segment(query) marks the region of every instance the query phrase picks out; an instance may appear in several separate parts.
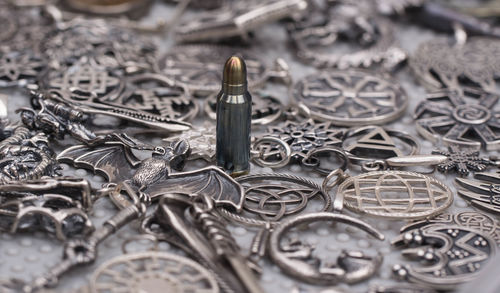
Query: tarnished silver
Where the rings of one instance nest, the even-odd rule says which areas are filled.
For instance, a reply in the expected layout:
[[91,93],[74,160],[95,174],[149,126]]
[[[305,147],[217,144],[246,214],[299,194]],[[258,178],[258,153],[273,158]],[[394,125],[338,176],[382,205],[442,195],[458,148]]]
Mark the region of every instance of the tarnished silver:
[[490,92],[496,92],[495,79],[500,78],[500,42],[493,38],[476,37],[467,39],[466,43],[459,43],[452,45],[449,39],[445,38],[436,38],[421,44],[410,60],[410,65],[413,71],[425,85],[431,89],[448,88],[455,90],[460,90],[460,86],[467,85],[467,81],[476,85]]
[[151,0],[115,0],[103,2],[99,1],[87,0],[64,0],[63,3],[70,8],[79,12],[103,16],[109,16],[126,15],[135,18],[139,17],[147,13],[152,2]]
[[[280,100],[275,97],[276,96],[266,94],[259,91],[260,92],[252,93],[252,125],[265,125],[270,124],[278,119],[282,116],[283,110],[283,105]],[[216,120],[216,95],[211,95],[205,100],[204,107],[205,113],[212,119]]]
[[253,1],[235,2],[216,10],[206,12],[196,18],[184,21],[179,24],[175,30],[175,36],[178,42],[190,42],[215,41],[232,37],[240,37],[244,39],[248,39],[248,33],[268,23],[305,12],[308,6],[308,2],[304,0],[272,0],[263,2],[252,0]]
[[242,213],[238,214],[225,209],[218,210],[223,216],[232,220],[246,225],[264,227],[268,225],[274,226],[291,216],[304,213],[309,213],[312,211],[307,208],[310,201],[319,199],[323,201],[321,211],[326,212],[331,210],[331,198],[326,191],[310,180],[301,177],[285,174],[273,173],[271,174],[257,174],[244,176],[237,178],[237,182],[243,186],[245,194]]
[[429,224],[435,224],[458,225],[464,227],[473,229],[483,233],[489,234],[499,245],[500,243],[500,226],[497,220],[492,216],[476,211],[468,211],[462,212],[456,214],[444,213],[428,219],[408,224],[400,229],[400,234]]
[[[225,292],[235,292],[262,293],[263,291],[250,267],[250,263],[241,253],[238,245],[227,229],[225,224],[214,209],[214,201],[208,196],[176,193],[172,194],[167,193],[162,196],[154,216],[144,220],[142,225],[144,232],[155,233],[151,229],[155,223],[161,227],[165,236],[159,236],[179,247],[215,274],[221,288]],[[190,218],[186,222],[186,217]]]
[[369,278],[377,272],[382,263],[383,257],[380,253],[375,256],[369,256],[360,251],[356,251],[342,250],[335,264],[330,264],[326,263],[313,253],[314,247],[299,240],[295,242],[283,245],[283,239],[290,230],[299,226],[319,222],[343,223],[358,228],[379,240],[384,240],[384,235],[371,226],[357,219],[345,215],[323,212],[296,216],[274,227],[269,239],[269,255],[273,262],[285,273],[304,282],[319,285],[333,285],[339,283],[346,283],[350,284],[360,282]]
[[179,140],[185,140],[189,142],[191,149],[191,153],[187,159],[190,160],[202,159],[212,163],[215,159],[216,143],[216,133],[215,126],[209,123],[205,123],[201,126],[195,127],[182,133],[165,138],[162,140],[168,143],[172,143]]
[[324,71],[320,73],[307,76],[295,83],[291,92],[292,97],[299,108],[305,115],[316,120],[329,121],[334,125],[347,126],[356,126],[382,124],[395,120],[405,113],[408,103],[408,98],[404,90],[400,85],[387,75],[382,74],[376,75],[367,71],[353,70],[345,71]]
[[496,162],[486,158],[480,156],[479,151],[462,150],[454,145],[450,145],[447,151],[442,151],[438,150],[431,152],[434,154],[439,154],[443,155],[447,157],[446,161],[438,165],[437,168],[440,172],[447,173],[451,171],[456,171],[460,177],[468,176],[470,171],[477,172],[485,171],[489,166],[499,166]]
[[104,263],[93,273],[90,283],[90,292],[93,293],[107,292],[111,293],[116,292],[148,292],[151,290],[156,290],[160,288],[166,292],[187,293],[218,293],[220,290],[216,280],[212,274],[205,268],[201,265],[185,257],[169,253],[161,252],[138,252],[140,253],[127,254],[116,257]]
[[447,186],[435,179],[418,173],[402,171],[375,171],[347,178],[338,188],[334,205],[336,209],[343,206],[355,212],[371,216],[392,219],[404,220],[421,219],[435,215],[440,213],[449,207],[453,201],[453,194]]
[[215,93],[220,90],[220,84],[222,80],[222,67],[227,58],[235,54],[244,58],[247,68],[247,76],[249,88],[258,88],[263,86],[265,82],[271,78],[281,79],[283,82],[288,83],[290,78],[288,66],[283,59],[277,58],[273,68],[265,64],[255,53],[244,48],[210,45],[204,44],[202,45],[184,45],[176,46],[171,49],[162,57],[158,60],[158,68],[161,73],[174,80],[178,84],[184,85],[194,94],[203,96]]
[[[291,152],[290,160],[298,161],[304,163],[305,158],[312,159],[306,155],[311,150],[325,147],[340,146],[344,133],[344,129],[335,128],[331,122],[316,123],[311,119],[301,122],[287,121],[281,125],[269,127],[267,133],[263,134],[261,138],[270,137],[278,139],[289,145]],[[275,168],[283,167],[282,161],[285,161],[283,150],[279,150],[276,144],[263,144],[257,145],[254,144],[253,150],[259,152],[261,160],[265,162],[278,161]],[[273,162],[262,166],[273,167]],[[310,159],[305,165],[311,165]],[[317,166],[320,160],[315,160]],[[255,163],[260,163],[260,160]]]
[[[373,11],[368,8],[372,3],[366,3],[365,7],[351,3],[337,0],[334,9],[316,9],[301,21],[289,26],[289,35],[297,51],[297,56],[302,60],[316,67],[345,69],[353,67],[372,67],[377,64],[391,71],[407,58],[407,53],[395,45],[391,21],[373,15]],[[350,46],[341,46],[347,42]]]
[[397,283],[399,284],[385,285],[372,285],[367,292],[368,293],[437,293],[437,291],[429,287],[417,284],[405,284]]
[[500,148],[500,138],[498,114],[495,108],[498,102],[499,96],[482,90],[477,88],[463,88],[460,90],[446,89],[429,94],[416,108],[414,114],[417,130],[423,137],[434,142],[440,141],[446,145],[457,145],[475,150],[479,150],[482,145],[487,151],[495,150]]
[[483,233],[473,229],[455,225],[441,224],[430,224],[418,229],[411,230],[399,236],[391,242],[394,246],[406,248],[402,251],[402,255],[422,262],[420,266],[408,265],[393,265],[393,271],[396,276],[407,281],[418,283],[440,290],[451,290],[464,283],[472,280],[477,277],[481,269],[496,253],[496,243],[487,233]]
[[489,212],[500,214],[500,173],[474,173],[474,179],[456,178],[455,180],[458,186],[463,188],[458,189],[457,193],[475,206]]
[[2,53],[0,49],[0,87],[6,87],[26,84],[30,82],[34,82],[43,72],[47,68],[47,64],[41,57],[34,53],[18,51]]

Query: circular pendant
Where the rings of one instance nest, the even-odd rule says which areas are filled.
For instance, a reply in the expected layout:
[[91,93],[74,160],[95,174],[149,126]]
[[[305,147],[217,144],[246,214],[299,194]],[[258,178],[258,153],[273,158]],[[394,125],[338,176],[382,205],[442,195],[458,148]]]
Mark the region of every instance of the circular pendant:
[[392,80],[385,77],[377,76],[364,71],[351,70],[347,71],[326,71],[318,74],[310,75],[300,80],[294,85],[291,94],[301,109],[313,119],[323,121],[329,121],[336,125],[347,126],[355,126],[381,124],[395,120],[404,113],[408,104],[408,98],[402,87]]

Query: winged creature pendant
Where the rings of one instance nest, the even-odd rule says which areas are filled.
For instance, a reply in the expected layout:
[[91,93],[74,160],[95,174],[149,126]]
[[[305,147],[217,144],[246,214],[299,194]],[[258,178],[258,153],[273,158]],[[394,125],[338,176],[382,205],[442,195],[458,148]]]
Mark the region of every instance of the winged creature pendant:
[[[193,171],[172,173],[172,170],[181,171],[190,152],[189,143],[185,140],[174,141],[168,147],[154,146],[141,143],[123,134],[114,134],[111,139],[98,145],[76,145],[68,148],[57,156],[59,162],[70,164],[76,167],[91,170],[95,173],[105,177],[110,183],[114,183],[120,189],[125,189],[129,194],[133,193],[137,194],[139,199],[145,201],[153,200],[163,194],[170,193],[182,193],[190,195],[199,194],[207,195],[214,199],[215,204],[241,211],[244,198],[244,190],[242,186],[221,170],[213,166]],[[152,156],[143,160],[137,159],[132,150],[147,150],[152,151]],[[125,202],[117,203],[115,197],[114,201],[120,206],[124,207]]]

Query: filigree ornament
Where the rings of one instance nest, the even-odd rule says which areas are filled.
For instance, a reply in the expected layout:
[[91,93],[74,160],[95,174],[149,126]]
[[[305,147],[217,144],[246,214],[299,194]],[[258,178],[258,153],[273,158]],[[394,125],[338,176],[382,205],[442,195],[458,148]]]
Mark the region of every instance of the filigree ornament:
[[160,58],[158,66],[162,73],[176,81],[176,83],[184,85],[193,93],[199,95],[206,95],[211,94],[220,90],[222,79],[222,66],[228,57],[236,54],[243,57],[246,64],[249,87],[255,88],[262,86],[267,79],[277,76],[284,78],[288,77],[288,71],[285,65],[276,64],[275,68],[270,68],[257,57],[246,49],[222,46],[204,45],[183,45],[172,48],[167,54]]
[[449,39],[435,39],[421,44],[410,61],[410,66],[423,83],[432,89],[450,88],[458,91],[463,84],[472,83],[490,92],[496,92],[495,79],[500,78],[500,42],[494,39],[479,37],[469,38],[465,44],[459,44],[451,45]]
[[500,149],[500,123],[498,119],[498,112],[497,107],[499,96],[478,89],[468,88],[464,88],[462,94],[454,90],[443,90],[428,95],[424,101],[419,104],[415,110],[414,115],[418,132],[427,139],[436,142],[440,139],[446,145],[457,145],[476,150],[479,150],[483,146],[487,151]]
[[[386,69],[392,70],[407,57],[407,53],[394,45],[392,25],[389,21],[373,16],[372,12],[355,3],[336,3],[333,9],[316,9],[311,12],[301,21],[289,26],[289,35],[297,51],[297,56],[302,60],[317,67],[326,68],[334,68],[344,69],[354,67],[372,67],[376,65],[381,65]],[[348,43],[349,50],[341,43]],[[367,3],[369,8],[373,3]]]
[[216,10],[206,12],[195,18],[182,22],[176,27],[175,34],[177,41],[184,42],[217,41],[225,38],[238,37],[247,38],[248,32],[252,31],[265,24],[271,22],[297,14],[304,12],[308,6],[308,2],[303,0],[273,0],[265,2],[257,1],[235,2]]
[[187,258],[172,254],[163,252],[142,252],[140,253],[128,254],[114,258],[103,264],[93,273],[90,288],[91,292],[96,293],[130,292],[144,292],[160,288],[166,292],[191,293],[218,293],[220,290],[216,280],[212,274],[205,268],[199,264]]
[[190,130],[181,133],[177,135],[167,137],[163,140],[168,143],[172,143],[179,140],[185,140],[189,142],[191,149],[191,153],[188,159],[191,160],[201,159],[205,160],[209,162],[214,162],[215,158],[216,150],[216,131],[215,126],[205,123],[203,126],[194,128]]
[[401,228],[400,233],[415,229],[429,224],[436,224],[459,225],[459,226],[473,229],[483,233],[489,234],[499,245],[500,243],[500,226],[497,220],[491,216],[480,212],[468,212],[470,211],[454,214],[444,213],[432,218],[412,223]]
[[309,201],[319,199],[323,201],[321,211],[329,211],[331,208],[331,198],[323,189],[314,183],[304,178],[286,174],[273,173],[275,174],[261,174],[249,175],[237,178],[237,182],[242,185],[245,191],[245,195],[243,205],[243,213],[239,214],[233,213],[229,211],[221,209],[221,213],[225,216],[231,219],[246,225],[257,226],[275,225],[287,218],[300,213],[307,213],[312,212],[307,209]]
[[496,255],[496,243],[488,234],[480,232],[474,229],[455,225],[431,224],[418,229],[411,230],[399,236],[391,242],[394,246],[407,248],[402,251],[403,255],[423,262],[422,266],[406,265],[394,265],[393,273],[402,279],[443,290],[451,290],[464,283],[476,278],[486,263]]
[[[269,124],[281,117],[283,110],[283,104],[275,97],[271,95],[263,94],[261,91],[256,93],[252,93],[252,125],[264,125]],[[210,118],[214,120],[216,119],[216,105],[217,107],[216,99],[217,95],[210,95],[205,101],[205,111]]]
[[392,121],[400,117],[405,112],[408,102],[408,98],[401,86],[387,76],[379,76],[363,71],[348,70],[350,71],[326,71],[319,74],[310,75],[298,81],[294,86],[292,92],[293,97],[305,114],[316,120],[329,121],[336,125],[347,126],[355,126],[381,124]]
[[2,53],[0,50],[0,86],[9,86],[36,80],[39,75],[46,66],[46,62],[36,55],[25,52],[16,52]]
[[436,179],[417,173],[401,171],[375,171],[348,178],[339,186],[335,200],[335,206],[339,207],[343,206],[355,212],[371,216],[384,218],[405,220],[426,218],[440,213],[449,207],[453,201],[453,195],[450,189],[445,185]]
[[489,212],[500,214],[500,173],[474,173],[474,179],[456,178],[456,182],[461,188],[458,189],[458,194],[463,197],[472,204],[477,207]]
[[490,166],[496,166],[497,164],[493,161],[486,158],[480,157],[479,151],[461,150],[456,146],[450,146],[448,151],[443,151],[437,150],[432,152],[432,154],[440,154],[448,157],[447,161],[436,166],[440,172],[447,173],[451,171],[456,171],[458,175],[463,177],[468,175],[470,171],[476,172],[480,172],[486,170]]

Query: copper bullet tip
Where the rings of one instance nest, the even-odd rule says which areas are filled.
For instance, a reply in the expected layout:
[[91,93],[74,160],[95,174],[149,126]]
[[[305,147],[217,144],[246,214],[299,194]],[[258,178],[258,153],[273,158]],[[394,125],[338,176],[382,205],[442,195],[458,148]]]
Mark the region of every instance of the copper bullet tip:
[[223,83],[224,83],[230,86],[235,86],[244,85],[247,83],[246,76],[246,65],[244,61],[241,57],[236,56],[232,56],[226,61],[223,72]]

